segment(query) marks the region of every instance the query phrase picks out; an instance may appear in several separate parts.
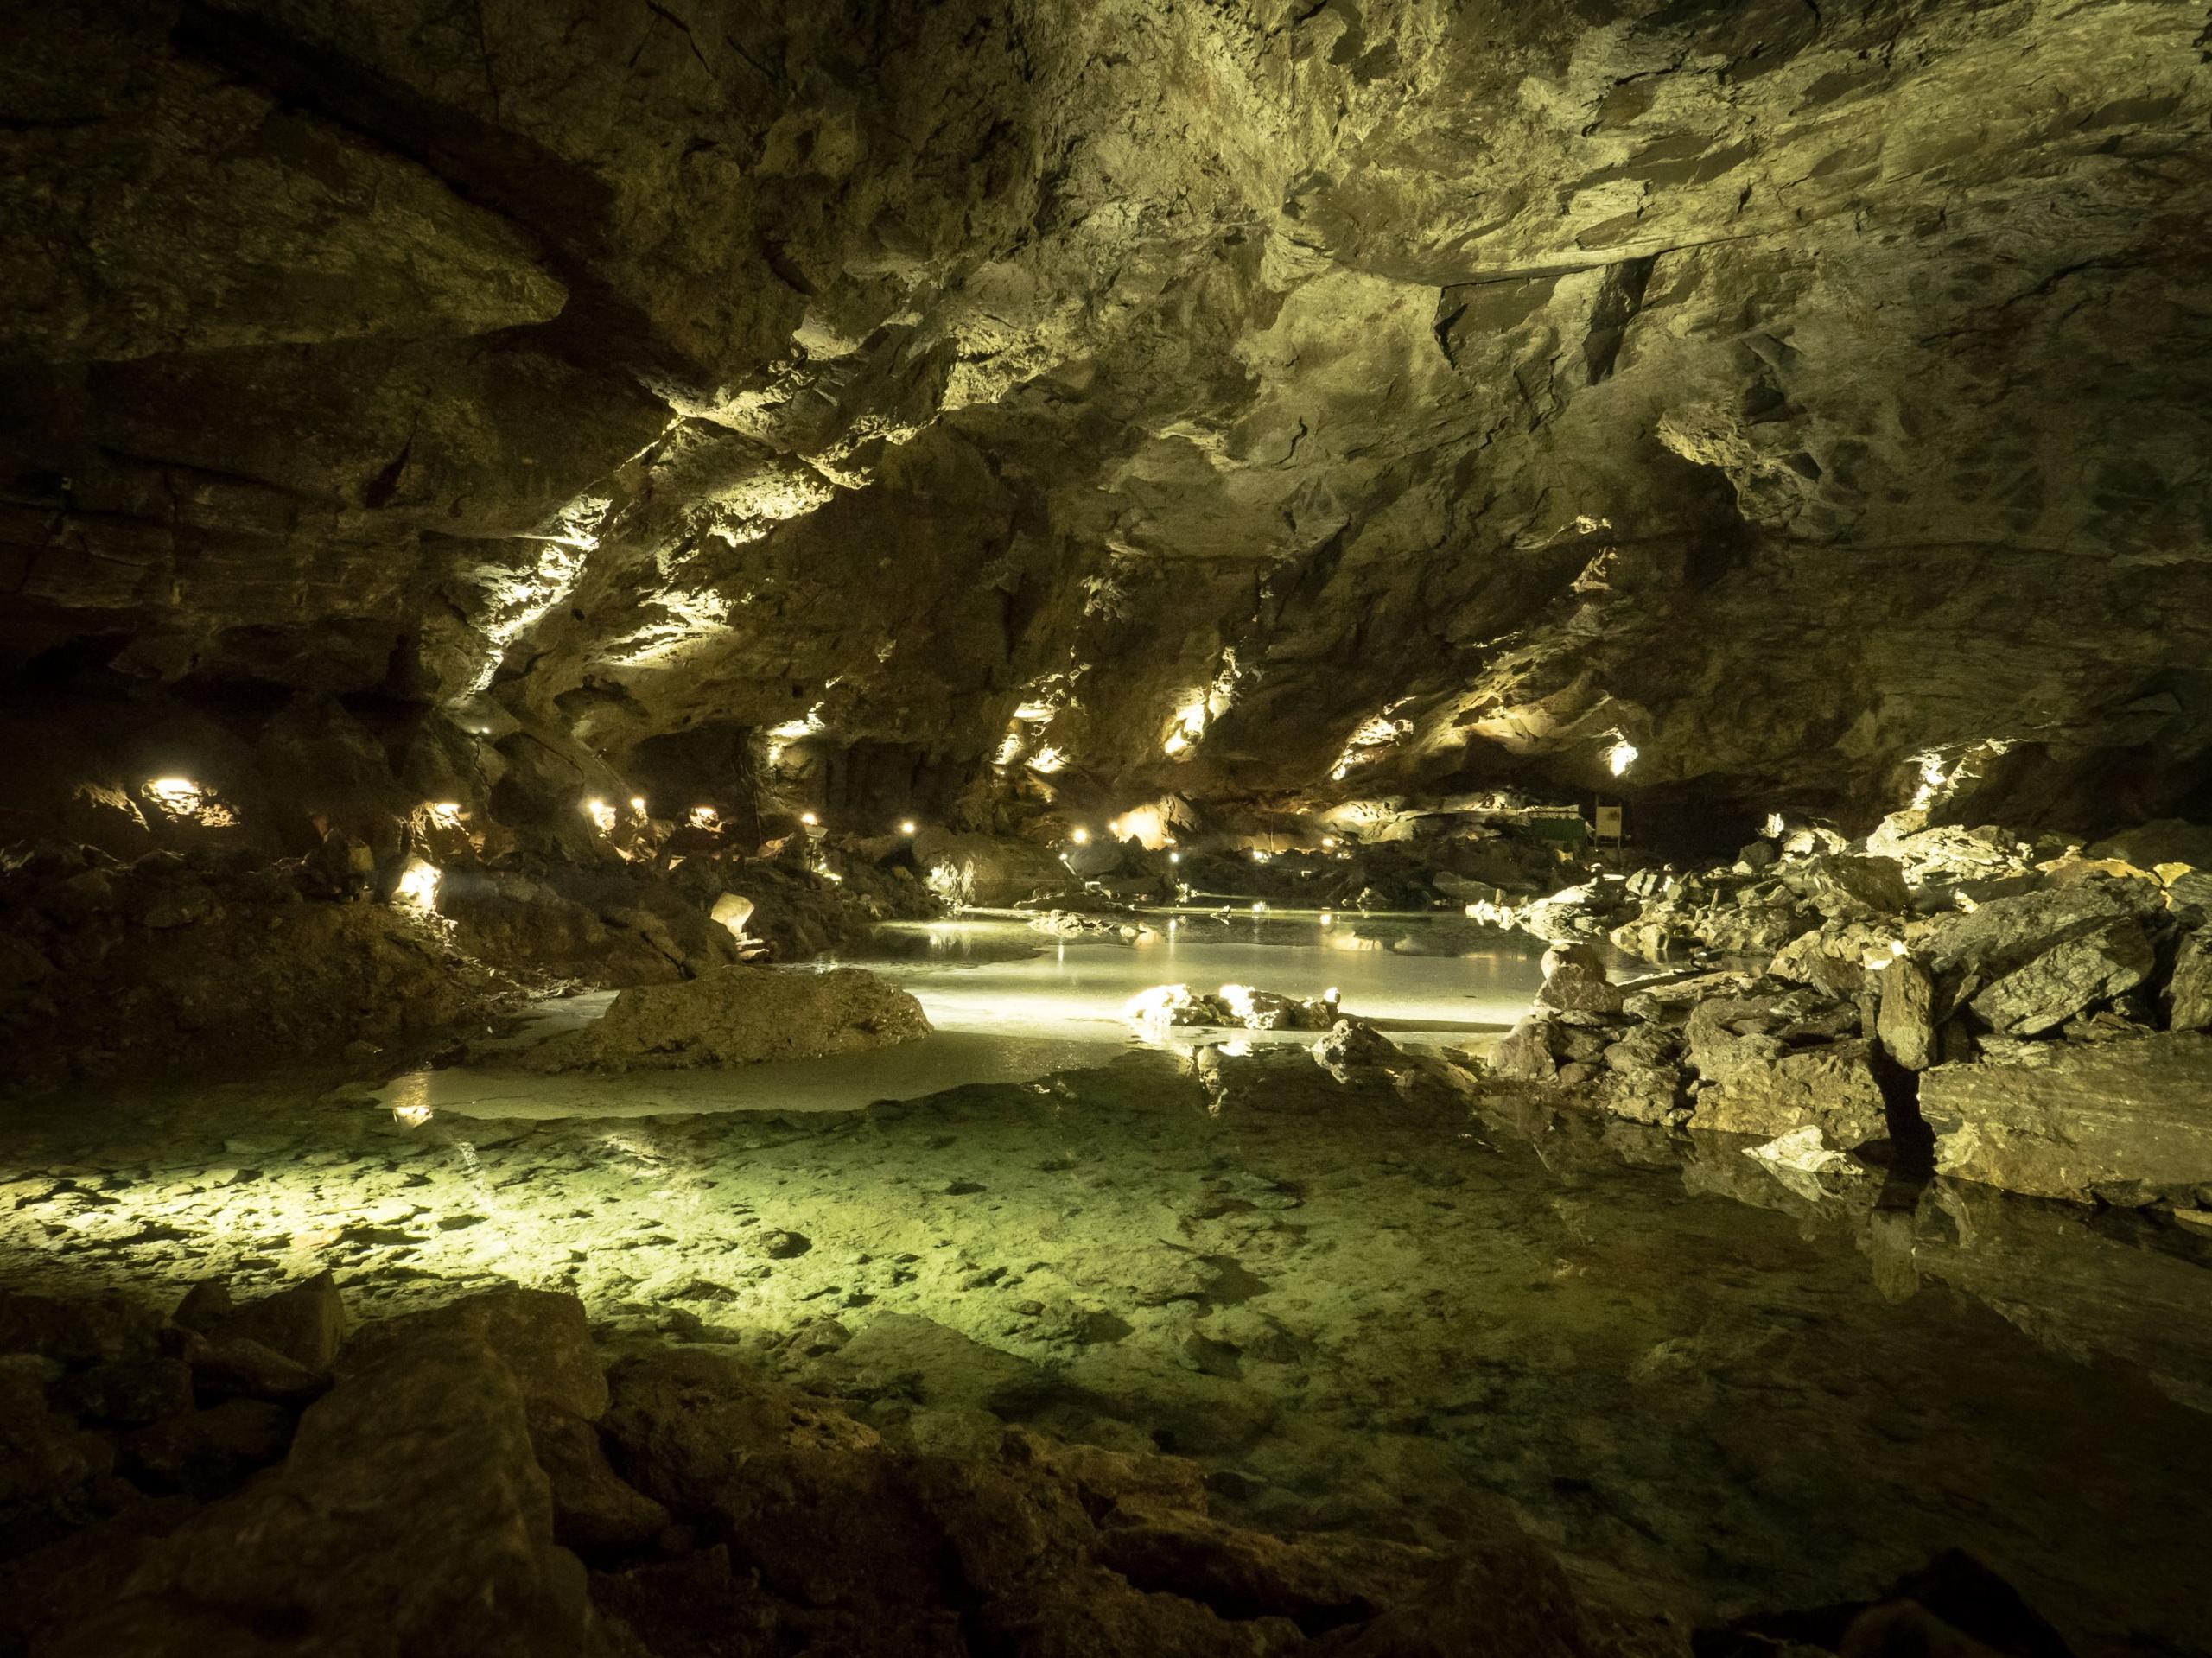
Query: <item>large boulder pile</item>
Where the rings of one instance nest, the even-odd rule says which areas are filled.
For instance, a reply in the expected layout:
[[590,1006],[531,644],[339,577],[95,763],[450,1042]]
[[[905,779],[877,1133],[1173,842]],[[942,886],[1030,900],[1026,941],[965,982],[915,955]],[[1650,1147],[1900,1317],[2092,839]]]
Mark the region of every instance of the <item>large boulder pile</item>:
[[1904,1131],[1915,1156],[1929,1135],[1942,1172],[2045,1196],[2139,1203],[2190,1197],[2212,1178],[2212,1059],[2195,1033],[2212,1030],[2212,947],[2202,870],[2181,854],[2212,855],[2212,838],[2166,824],[2143,841],[2149,868],[2126,860],[2126,837],[2084,853],[1990,829],[1932,829],[1913,812],[1897,815],[1857,847],[1825,830],[1802,829],[1750,848],[1729,867],[1694,877],[1639,871],[1624,887],[1648,897],[1637,919],[1613,929],[1616,943],[1656,956],[1675,948],[1742,960],[1739,970],[1649,983],[1618,1000],[1589,985],[1587,967],[1554,950],[1535,1011],[1498,1049],[1493,1064],[1509,1078],[1580,1084],[1596,1108],[1638,1121],[1770,1138],[1814,1128],[1829,1148],[1872,1153]]
[[[1196,1465],[996,1430],[957,1457],[893,1445],[826,1399],[794,1391],[710,1349],[650,1347],[603,1368],[578,1301],[563,1295],[499,1288],[346,1334],[334,1287],[323,1281],[209,1322],[201,1293],[172,1320],[124,1305],[0,1299],[0,1648],[52,1658],[288,1652],[676,1658],[706,1653],[834,1652],[854,1658],[1056,1658],[1141,1652],[1246,1658],[1330,1654],[1407,1658],[1493,1643],[1556,1658],[1687,1658],[1687,1631],[1668,1617],[1585,1585],[1501,1515],[1479,1510],[1448,1552],[1349,1535],[1276,1536],[1213,1519]],[[283,1384],[247,1382],[215,1352],[259,1344],[239,1326],[291,1344],[261,1361]],[[202,1446],[195,1482],[181,1484],[149,1446]]]
[[737,965],[683,983],[639,987],[620,992],[602,1017],[584,1027],[554,1037],[523,1055],[524,1065],[543,1071],[680,1069],[817,1058],[830,1054],[889,1045],[927,1035],[931,1027],[918,1001],[875,974],[849,967],[816,973]]
[[1551,952],[1536,1006],[1491,1052],[1491,1070],[1506,1079],[1554,1083],[1572,1089],[1605,1114],[1655,1125],[1770,1138],[1811,1127],[1835,1147],[1857,1150],[1887,1139],[1886,1106],[1858,1006],[1770,978],[1719,973],[1632,987],[1627,994],[1605,981],[1603,959],[1587,945]]

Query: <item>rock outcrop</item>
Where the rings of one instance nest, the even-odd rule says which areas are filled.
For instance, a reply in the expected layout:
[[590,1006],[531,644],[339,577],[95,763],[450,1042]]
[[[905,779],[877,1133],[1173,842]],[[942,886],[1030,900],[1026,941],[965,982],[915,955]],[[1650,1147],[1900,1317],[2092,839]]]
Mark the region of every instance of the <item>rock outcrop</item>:
[[874,974],[850,967],[822,971],[780,971],[739,965],[678,984],[641,987],[622,991],[598,1020],[532,1047],[521,1057],[524,1065],[543,1071],[688,1068],[797,1059],[887,1045],[929,1034],[929,1022],[914,997]]
[[2007,1059],[1937,1066],[1920,1079],[1919,1110],[1935,1133],[1937,1169],[1946,1173],[2040,1196],[2134,1204],[2212,1185],[2212,1035],[2177,1032],[2097,1044],[2025,1045]]

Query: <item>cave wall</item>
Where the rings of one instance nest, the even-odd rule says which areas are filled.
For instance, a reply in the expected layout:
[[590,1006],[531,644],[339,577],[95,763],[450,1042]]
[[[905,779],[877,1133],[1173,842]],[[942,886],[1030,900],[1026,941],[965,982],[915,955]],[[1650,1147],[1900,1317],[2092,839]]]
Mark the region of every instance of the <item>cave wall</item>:
[[975,818],[1022,772],[1109,803],[1161,793],[1283,807],[1516,783],[1623,790],[1656,806],[1878,813],[1969,758],[1949,807],[2078,827],[2190,805],[2212,734],[2207,662],[2207,73],[2202,11],[2156,0],[1456,4],[1433,0],[804,4],[492,0],[124,0],[96,9],[0,8],[0,717],[34,748],[14,827],[51,816],[86,777],[125,787],[149,765],[228,765],[245,791],[331,772],[311,733],[369,732],[362,811],[437,787],[547,804],[746,733],[860,817],[911,805]]

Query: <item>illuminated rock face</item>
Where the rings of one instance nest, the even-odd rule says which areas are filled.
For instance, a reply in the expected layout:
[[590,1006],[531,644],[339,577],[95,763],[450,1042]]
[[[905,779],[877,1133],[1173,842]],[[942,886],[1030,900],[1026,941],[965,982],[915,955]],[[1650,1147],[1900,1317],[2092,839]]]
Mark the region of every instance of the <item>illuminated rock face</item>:
[[[1866,814],[1906,803],[1929,754],[1971,820],[2089,822],[2192,809],[2208,725],[2206,226],[2200,19],[2159,0],[1931,6],[1622,4],[1040,3],[494,6],[467,29],[417,0],[232,0],[189,8],[151,1],[49,18],[0,65],[0,265],[12,303],[0,327],[0,551],[10,573],[0,664],[41,699],[169,690],[168,708],[346,696],[440,722],[493,785],[551,745],[687,778],[712,772],[719,744],[785,744],[853,809],[920,810],[987,829],[995,761],[1199,797],[1326,801],[1527,778],[1752,812],[1783,798]],[[118,768],[146,717],[94,733]]]
[[719,969],[683,983],[639,987],[621,991],[604,1017],[581,1031],[556,1038],[526,1055],[524,1064],[543,1070],[658,1069],[746,1064],[766,1060],[803,1058],[887,1045],[929,1034],[929,1023],[916,999],[873,974],[850,967],[822,972],[775,973],[755,968]]

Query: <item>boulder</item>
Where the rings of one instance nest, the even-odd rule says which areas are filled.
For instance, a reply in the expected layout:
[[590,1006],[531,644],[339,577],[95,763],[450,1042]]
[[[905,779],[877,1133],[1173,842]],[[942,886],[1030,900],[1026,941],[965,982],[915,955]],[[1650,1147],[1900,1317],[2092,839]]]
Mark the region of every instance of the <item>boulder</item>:
[[156,1312],[120,1298],[76,1300],[0,1291],[0,1354],[27,1353],[62,1364],[76,1365],[153,1356],[161,1350],[162,1319]]
[[391,1653],[468,1653],[480,1658],[580,1658],[609,1650],[588,1601],[581,1563],[555,1543],[549,1486],[532,1454],[522,1394],[504,1363],[481,1343],[459,1338],[415,1345],[351,1376],[305,1412],[284,1464],[238,1494],[210,1505],[149,1549],[102,1610],[48,1646],[54,1658],[201,1658],[201,1654],[311,1651],[333,1658],[388,1658]]
[[1349,1080],[1352,1071],[1403,1060],[1404,1051],[1364,1020],[1340,1019],[1313,1045],[1312,1051],[1315,1062],[1341,1082]]
[[2212,869],[2212,826],[2171,818],[2150,821],[2085,848],[2086,855],[2094,859],[2119,859],[2147,870],[2176,865]]
[[250,1398],[278,1401],[303,1400],[325,1389],[327,1377],[257,1342],[241,1337],[200,1337],[195,1335],[185,1344],[185,1356],[189,1364],[195,1389],[205,1399]]
[[2095,1045],[2055,1042],[2018,1045],[2008,1062],[1939,1065],[1922,1075],[1920,1113],[1933,1130],[1938,1172],[2042,1197],[2136,1203],[2212,1183],[2212,1035],[2177,1032]]
[[327,1371],[345,1338],[346,1319],[342,1299],[332,1274],[326,1272],[299,1284],[273,1293],[239,1308],[216,1324],[213,1333],[220,1337],[256,1343],[310,1372]]
[[1556,1560],[1530,1540],[1500,1537],[1435,1573],[1421,1593],[1356,1629],[1343,1630],[1317,1645],[1332,1658],[1459,1658],[1466,1654],[1512,1654],[1516,1658],[1687,1658],[1691,1650],[1688,1631],[1664,1617],[1618,1606],[1579,1591]]
[[703,1351],[659,1352],[620,1364],[609,1374],[612,1401],[604,1422],[616,1465],[639,1490],[678,1512],[709,1505],[756,1457],[776,1451],[861,1451],[880,1445],[880,1436],[834,1406],[766,1379],[735,1360]]
[[1827,927],[1799,935],[1775,955],[1768,969],[1772,976],[1791,982],[1807,985],[1828,996],[1845,998],[1856,996],[1863,987],[1866,971],[1859,953]]
[[1923,1070],[1936,1062],[1939,1056],[1935,1006],[1936,981],[1923,964],[1909,956],[1893,961],[1878,973],[1879,1007],[1875,1032],[1884,1048],[1898,1064],[1910,1070]]
[[795,1059],[883,1046],[928,1035],[928,1021],[916,999],[874,974],[851,968],[814,973],[733,965],[684,982],[637,987],[621,991],[600,1020],[555,1038],[524,1053],[521,1063],[533,1070],[549,1071],[684,1068]]
[[111,1471],[113,1449],[105,1438],[79,1431],[71,1418],[49,1410],[46,1397],[50,1363],[29,1354],[0,1355],[0,1558],[46,1539],[56,1505],[68,1505],[82,1487]]
[[2071,1017],[2145,982],[2155,968],[2156,952],[2144,921],[2164,908],[2159,889],[2152,881],[2094,880],[1993,900],[1931,922],[1916,943],[1938,975],[1959,987],[1960,996],[1981,1026],[2001,1036],[2031,1036],[2055,1028]]
[[1524,1015],[1491,1051],[1488,1060],[1495,1075],[1515,1081],[1543,1082],[1555,1078],[1559,1069],[1551,1047],[1552,1021],[1541,1015]]
[[1332,994],[1312,1001],[1239,984],[1223,984],[1216,994],[1194,991],[1188,984],[1156,986],[1130,999],[1122,1008],[1122,1017],[1142,1031],[1159,1032],[1179,1027],[1328,1032],[1339,1021],[1339,1008]]
[[1831,920],[1857,920],[1904,915],[1910,903],[1903,865],[1895,857],[1836,853],[1823,854],[1783,865],[1781,873],[1788,886]]
[[2183,936],[2178,947],[2168,988],[2169,1023],[2175,1031],[2212,1031],[2212,927],[2199,928]]
[[1554,944],[1543,959],[1544,980],[1535,998],[1539,1006],[1560,1010],[1610,1014],[1622,1010],[1623,991],[1609,982],[1604,952],[1592,943]]
[[1703,1080],[1688,1126],[1695,1129],[1753,1134],[1769,1140],[1809,1124],[1818,1125],[1832,1145],[1851,1150],[1887,1138],[1886,1102],[1872,1069],[1872,1044],[1858,1038],[1793,1045],[1788,999],[1720,997],[1700,1004],[1688,1026],[1689,1062]]
[[150,1490],[183,1492],[205,1502],[236,1487],[251,1472],[282,1458],[293,1435],[292,1413],[279,1403],[238,1397],[205,1409],[173,1415],[133,1432],[123,1442],[128,1470],[133,1478]]
[[594,1425],[582,1417],[542,1401],[531,1401],[527,1413],[531,1440],[537,1463],[548,1478],[553,1507],[555,1537],[563,1546],[588,1553],[616,1553],[643,1547],[671,1524],[667,1509],[623,1481],[609,1464]]
[[1428,1549],[1380,1540],[1325,1534],[1286,1540],[1236,1528],[1198,1514],[1181,1513],[1102,1530],[1094,1557],[1142,1591],[1182,1596],[1232,1618],[1283,1617],[1307,1628],[1331,1628],[1363,1621],[1418,1595],[1438,1570],[1440,1558]]
[[486,1346],[504,1363],[528,1404],[559,1410],[590,1422],[607,1410],[610,1394],[582,1302],[572,1294],[509,1286],[473,1294],[444,1305],[365,1325],[346,1345],[339,1361],[340,1374],[352,1374],[380,1364],[402,1350],[449,1345],[457,1340]]
[[1600,1102],[1608,1115],[1652,1124],[1673,1124],[1683,1115],[1681,1056],[1682,1039],[1679,1032],[1654,1020],[1634,1024],[1601,1051]]
[[79,1418],[124,1427],[141,1426],[194,1407],[193,1371],[184,1361],[168,1356],[99,1364],[70,1375],[51,1390],[50,1401],[58,1408]]

